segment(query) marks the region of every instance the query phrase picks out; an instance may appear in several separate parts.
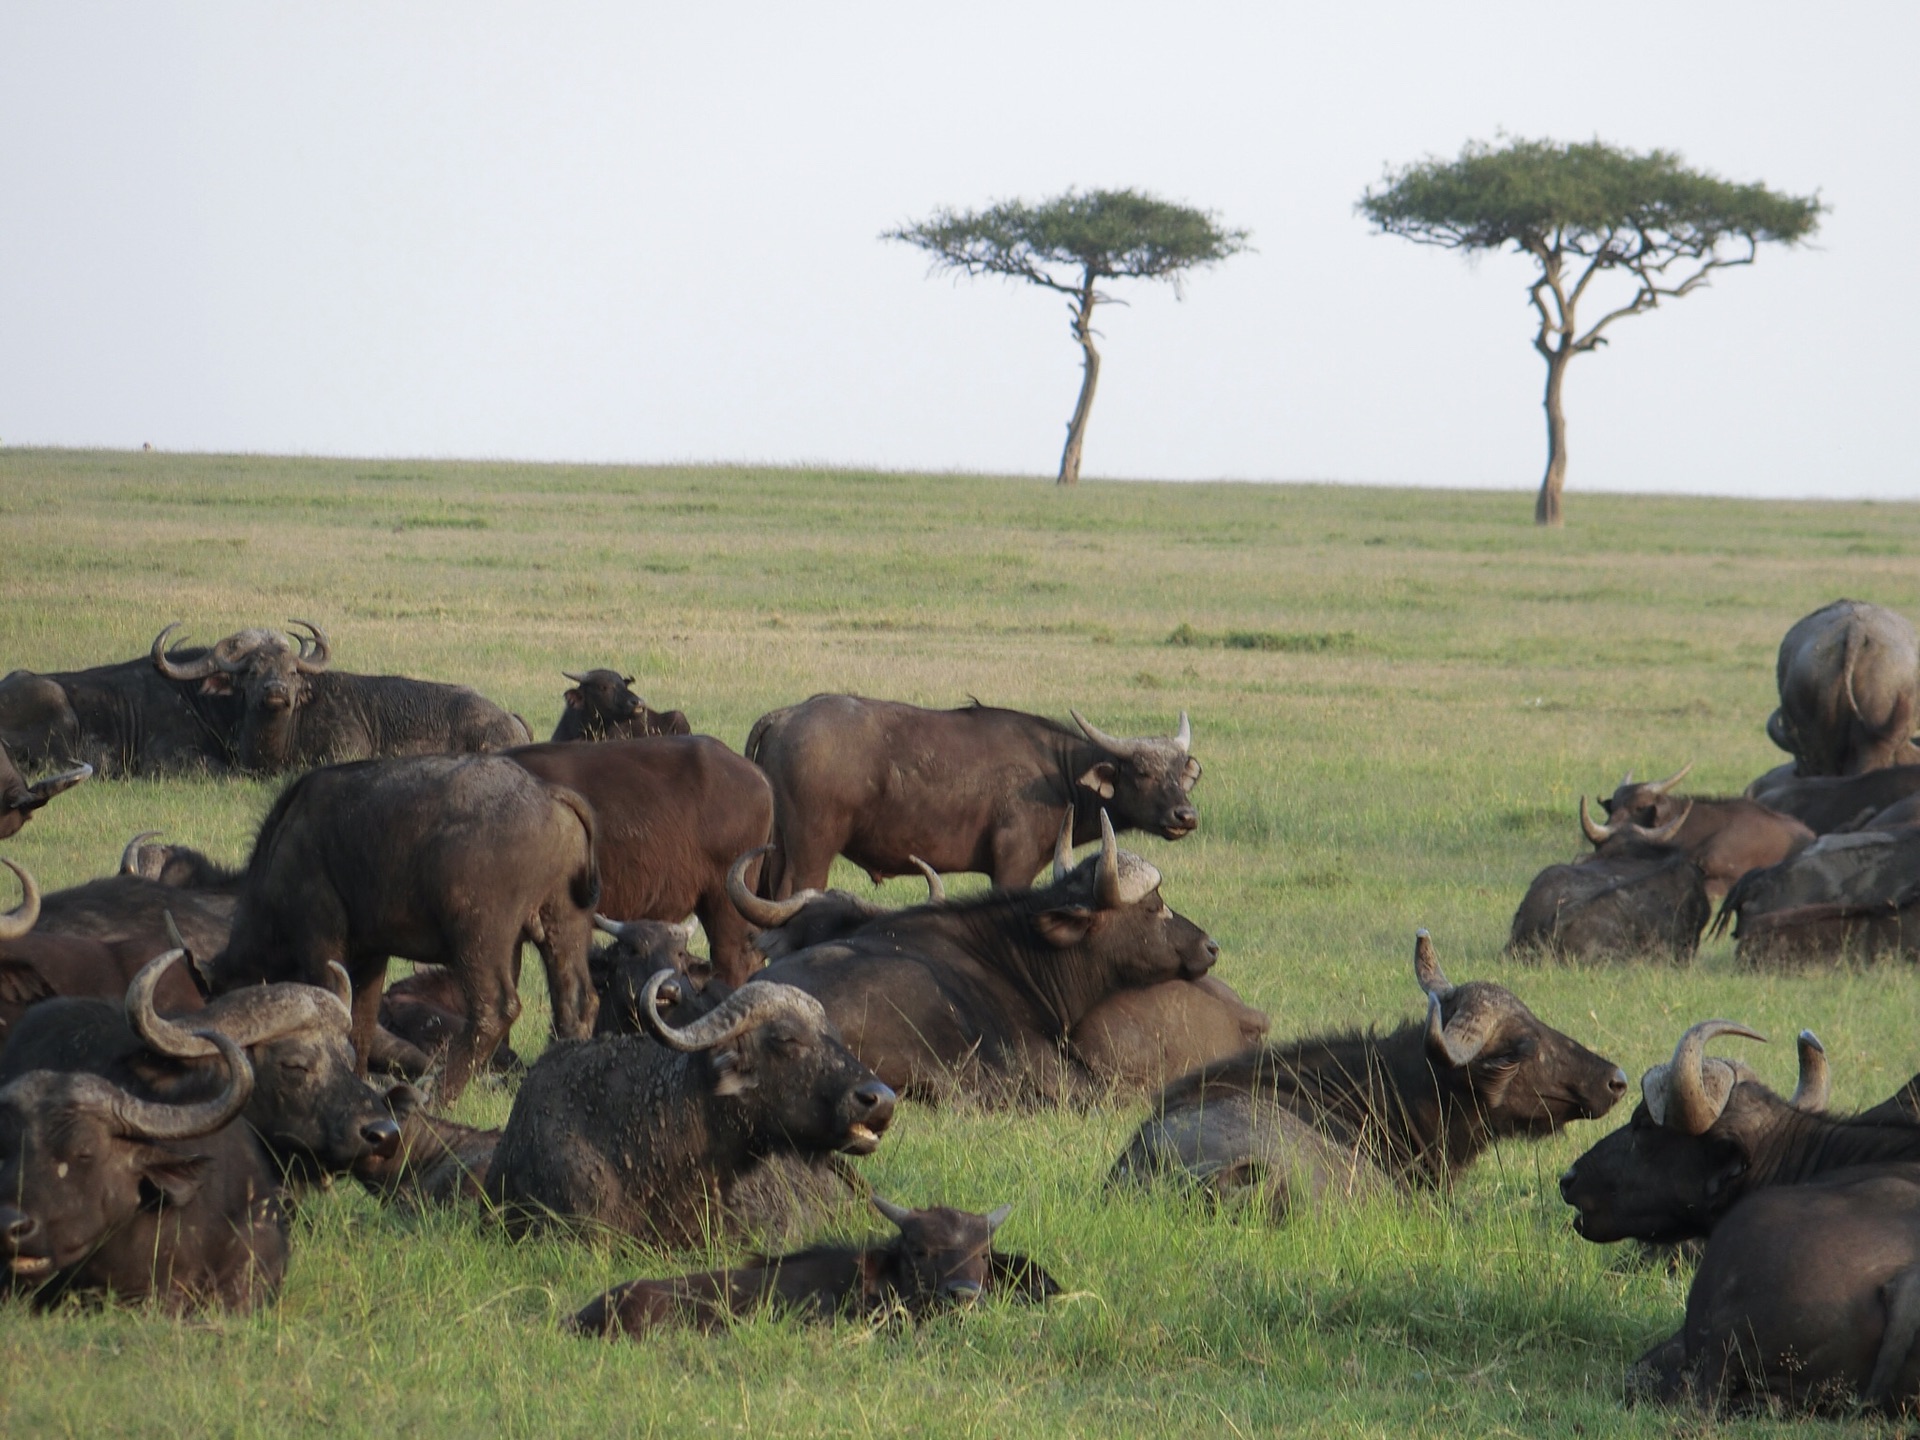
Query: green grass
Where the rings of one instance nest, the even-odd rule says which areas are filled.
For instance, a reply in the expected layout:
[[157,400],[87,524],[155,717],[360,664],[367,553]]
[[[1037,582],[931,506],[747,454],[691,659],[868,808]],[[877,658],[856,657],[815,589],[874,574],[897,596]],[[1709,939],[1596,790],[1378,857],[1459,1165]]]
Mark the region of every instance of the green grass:
[[[619,666],[649,698],[736,745],[762,711],[824,689],[946,705],[980,699],[1062,715],[1070,704],[1115,733],[1169,733],[1181,708],[1193,715],[1203,828],[1176,846],[1136,839],[1165,873],[1167,898],[1222,941],[1221,975],[1274,1014],[1278,1036],[1415,1015],[1410,932],[1429,926],[1451,976],[1507,982],[1543,1017],[1639,1072],[1696,1019],[1725,1014],[1778,1037],[1743,1053],[1778,1084],[1791,1081],[1793,1032],[1811,1025],[1830,1047],[1839,1105],[1877,1101],[1920,1066],[1913,1026],[1920,980],[1904,965],[1785,975],[1742,973],[1721,941],[1690,967],[1526,968],[1499,955],[1513,908],[1534,870],[1580,851],[1576,798],[1694,759],[1701,791],[1733,791],[1780,758],[1764,738],[1775,645],[1792,620],[1842,593],[1920,613],[1920,506],[1575,496],[1565,533],[1535,531],[1524,495],[1220,485],[1089,485],[1067,495],[1035,480],[742,468],[613,468],[0,451],[0,666],[50,670],[136,655],[174,618],[199,639],[300,615],[328,628],[340,667],[466,681],[548,729],[570,668]],[[1279,1228],[1170,1201],[1107,1197],[1099,1182],[1137,1115],[1125,1107],[1017,1116],[906,1111],[865,1171],[893,1199],[1015,1209],[1004,1240],[1046,1262],[1074,1294],[1043,1313],[993,1307],[902,1334],[757,1320],[732,1334],[610,1346],[570,1341],[553,1324],[608,1283],[711,1259],[557,1243],[513,1246],[467,1215],[393,1216],[344,1186],[304,1205],[285,1293],[265,1314],[179,1322],[141,1312],[0,1310],[0,1434],[282,1435],[286,1433],[944,1435],[1692,1435],[1698,1424],[1617,1404],[1623,1366],[1678,1321],[1686,1281],[1573,1237],[1553,1180],[1610,1121],[1544,1144],[1500,1146],[1452,1196]],[[83,785],[4,847],[54,886],[110,870],[128,834],[146,827],[238,860],[273,787],[222,779]],[[457,1114],[496,1124],[510,1097],[476,1086]],[[535,1050],[546,1007],[531,993],[520,1042]]]

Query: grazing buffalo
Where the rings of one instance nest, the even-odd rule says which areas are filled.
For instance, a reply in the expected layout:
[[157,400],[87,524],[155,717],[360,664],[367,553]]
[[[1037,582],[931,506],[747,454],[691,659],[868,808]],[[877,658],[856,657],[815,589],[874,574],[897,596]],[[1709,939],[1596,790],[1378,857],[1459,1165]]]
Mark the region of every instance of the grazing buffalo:
[[520,1090],[487,1176],[487,1192],[515,1233],[555,1222],[596,1226],[667,1246],[685,1246],[733,1223],[727,1196],[738,1181],[773,1155],[871,1154],[877,1147],[894,1111],[895,1094],[842,1046],[817,1001],[792,987],[755,980],[690,1025],[673,1026],[659,1016],[653,1001],[672,976],[662,972],[649,982],[642,1004],[656,1038],[613,1036],[552,1047],[534,1064]]
[[579,1038],[592,1032],[596,1004],[585,964],[599,888],[593,811],[576,793],[545,783],[508,759],[492,756],[444,756],[354,762],[309,772],[285,788],[259,828],[226,948],[207,965],[216,993],[263,980],[325,981],[330,961],[344,965],[353,983],[354,1047],[364,1067],[372,1051],[389,957],[450,966],[460,978],[468,1029],[453,1041],[439,1090],[441,1103],[450,1103],[505,1037],[520,1009],[517,982],[521,944],[535,944],[545,965],[556,1034]]
[[0,840],[18,833],[32,814],[58,795],[87,779],[93,774],[93,767],[85,764],[29,784],[15,765],[4,744],[0,742]]
[[1182,1177],[1218,1195],[1248,1191],[1275,1217],[1394,1187],[1433,1187],[1450,1181],[1497,1138],[1550,1135],[1572,1120],[1598,1118],[1624,1094],[1628,1080],[1618,1067],[1538,1020],[1510,991],[1485,981],[1452,986],[1438,964],[1425,930],[1416,934],[1415,977],[1427,999],[1426,1015],[1385,1035],[1369,1030],[1262,1047],[1169,1084],[1114,1166],[1109,1183],[1144,1184],[1169,1175]]
[[127,1303],[151,1298],[173,1312],[217,1305],[244,1311],[273,1297],[285,1272],[289,1221],[278,1179],[244,1123],[234,1123],[249,1101],[254,1075],[240,1047],[216,1030],[204,1034],[223,1059],[226,1076],[219,1093],[191,1103],[171,1104],[143,1098],[95,1074],[39,1070],[20,1075],[0,1087],[0,1289],[30,1294],[35,1306],[48,1307],[67,1295],[108,1296]]
[[595,669],[584,672],[561,672],[576,685],[564,693],[562,715],[550,739],[554,742],[596,741],[666,735],[691,735],[688,719],[682,711],[654,711],[631,688],[634,678],[610,669]]
[[1659,833],[1685,811],[1680,827],[1671,834],[1670,843],[1688,855],[1703,873],[1710,899],[1716,901],[1747,871],[1775,864],[1812,842],[1815,833],[1803,822],[1747,798],[1705,797],[1676,798],[1671,792],[1691,768],[1691,763],[1663,781],[1634,783],[1630,773],[1610,798],[1600,800],[1607,822],[1599,825],[1588,816],[1584,795],[1579,809],[1583,832],[1602,854],[1611,842]]
[[1117,992],[1207,973],[1219,951],[1207,933],[1165,905],[1156,868],[1118,848],[1112,826],[1102,817],[1102,851],[1074,866],[1062,824],[1051,886],[1033,891],[997,891],[962,901],[916,907],[881,915],[842,938],[788,955],[761,972],[764,978],[797,987],[818,998],[855,1055],[898,1091],[931,1097],[959,1090],[991,1103],[1058,1098],[1074,1079],[1064,1043],[1090,1011]]
[[1069,817],[1075,845],[1097,838],[1103,809],[1120,830],[1149,830],[1172,841],[1191,833],[1200,820],[1189,796],[1202,770],[1190,753],[1191,730],[1185,714],[1171,739],[1125,739],[1105,734],[1072,712],[1080,733],[1043,717],[980,705],[945,712],[845,695],[824,694],[760,718],[751,730],[745,753],[765,770],[774,791],[777,850],[761,892],[777,897],[825,886],[833,856],[843,854],[876,880],[911,873],[917,855],[941,872],[983,872],[1002,888],[1025,887],[1045,862],[1054,836]]
[[1715,921],[1716,934],[1733,921],[1739,957],[1748,964],[1785,964],[1883,953],[1920,954],[1920,830],[1907,828],[1889,832],[1872,831],[1826,835],[1779,865],[1750,873],[1730,890]]
[[1860,828],[1880,812],[1920,794],[1920,764],[1902,764],[1846,777],[1825,776],[1802,778],[1771,772],[1749,785],[1748,795],[1776,811],[1796,817],[1819,835]]
[[1920,639],[1904,617],[1877,605],[1841,599],[1797,621],[1782,640],[1777,665],[1780,706],[1767,721],[1767,734],[1780,748],[1796,756],[1796,771],[1801,776],[1848,776],[1892,765],[1920,762],[1920,752],[1912,743],[1920,698]]
[[[0,740],[22,766],[88,765],[102,778],[226,769],[231,761],[231,738],[240,720],[240,707],[232,696],[207,691],[199,684],[167,679],[144,657],[74,672],[36,673],[19,669],[0,679]],[[207,656],[204,648],[173,650],[168,659],[190,665]]]
[[895,1226],[898,1234],[883,1242],[817,1245],[791,1255],[755,1257],[742,1266],[657,1281],[634,1280],[602,1294],[564,1323],[577,1334],[594,1337],[638,1336],[657,1327],[682,1324],[709,1331],[732,1319],[771,1308],[817,1322],[843,1316],[874,1320],[900,1313],[915,1321],[934,1311],[998,1294],[1026,1303],[1040,1303],[1060,1292],[1049,1274],[1022,1255],[994,1250],[991,1239],[1012,1208],[1006,1205],[984,1215],[947,1208],[906,1209],[874,1195],[872,1206]]
[[[1687,852],[1671,842],[1692,814],[1690,800],[1665,824],[1651,830],[1624,820],[1596,852],[1573,863],[1552,865],[1536,875],[1513,918],[1508,948],[1512,952],[1540,952],[1564,957],[1588,959],[1667,952],[1677,963],[1691,959],[1712,912],[1704,874]],[[1581,811],[1583,823],[1589,825],[1583,796]]]
[[674,736],[583,745],[553,743],[515,748],[507,756],[540,778],[583,795],[597,814],[596,854],[602,879],[601,912],[612,919],[680,922],[694,912],[708,936],[715,974],[730,985],[742,985],[760,962],[752,946],[752,931],[728,897],[726,877],[735,857],[766,843],[773,821],[773,796],[761,771],[720,742],[708,736]]
[[228,637],[195,661],[178,661],[165,653],[164,642],[176,625],[170,625],[153,641],[151,665],[167,679],[233,693],[242,709],[232,742],[237,764],[255,772],[272,773],[355,759],[495,751],[532,740],[525,723],[467,687],[400,677],[351,674],[329,670],[330,648],[324,632],[307,622],[292,621],[310,632],[294,641],[275,631],[249,630]]
[[1642,1079],[1643,1098],[1628,1123],[1592,1146],[1561,1176],[1560,1194],[1576,1210],[1575,1231],[1596,1244],[1631,1239],[1664,1244],[1705,1237],[1742,1197],[1765,1187],[1806,1183],[1854,1165],[1920,1160],[1920,1128],[1912,1111],[1893,1101],[1857,1116],[1837,1117],[1824,1114],[1829,1091],[1827,1059],[1816,1037],[1804,1030],[1799,1037],[1800,1078],[1792,1097],[1783,1098],[1764,1085],[1745,1064],[1705,1055],[1705,1045],[1722,1034],[1761,1039],[1751,1029],[1723,1020],[1708,1020],[1687,1029],[1668,1064],[1652,1067]]

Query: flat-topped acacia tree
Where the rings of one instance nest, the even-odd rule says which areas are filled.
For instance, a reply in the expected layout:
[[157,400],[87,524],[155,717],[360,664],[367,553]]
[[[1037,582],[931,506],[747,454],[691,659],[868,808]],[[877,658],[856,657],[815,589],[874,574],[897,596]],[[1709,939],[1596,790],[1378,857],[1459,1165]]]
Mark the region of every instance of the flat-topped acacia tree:
[[[1356,208],[1383,233],[1466,253],[1512,248],[1533,258],[1539,269],[1528,291],[1539,321],[1533,344],[1546,361],[1547,466],[1536,504],[1536,524],[1559,526],[1567,459],[1562,389],[1570,359],[1604,344],[1609,325],[1705,286],[1713,271],[1752,263],[1762,242],[1794,245],[1812,236],[1823,208],[1817,196],[1796,197],[1689,169],[1671,152],[1632,153],[1597,142],[1564,145],[1548,141],[1511,140],[1499,146],[1470,142],[1456,160],[1428,159],[1388,173],[1379,189],[1366,191]],[[1633,289],[1583,331],[1576,313],[1596,279],[1613,273]]]
[[1211,213],[1172,203],[1130,189],[1072,191],[1038,204],[1010,200],[979,211],[940,210],[926,220],[886,231],[881,238],[903,241],[930,253],[935,271],[998,275],[1051,289],[1069,297],[1071,333],[1084,352],[1083,378],[1060,463],[1058,484],[1078,483],[1085,433],[1101,364],[1091,320],[1096,305],[1114,299],[1098,287],[1102,281],[1120,278],[1167,280],[1178,290],[1185,271],[1217,262],[1245,248],[1248,232],[1222,227]]

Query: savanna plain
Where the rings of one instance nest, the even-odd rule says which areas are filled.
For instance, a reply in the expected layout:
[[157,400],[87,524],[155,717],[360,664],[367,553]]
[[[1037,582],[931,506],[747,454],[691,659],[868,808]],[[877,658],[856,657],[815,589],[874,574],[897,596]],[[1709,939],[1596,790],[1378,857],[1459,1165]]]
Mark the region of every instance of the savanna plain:
[[[338,668],[468,682],[548,732],[568,669],[618,665],[642,693],[737,747],[758,714],[817,691],[844,690],[944,707],[980,699],[1150,735],[1192,714],[1202,828],[1181,843],[1132,840],[1164,873],[1164,896],[1221,942],[1220,975],[1273,1015],[1275,1038],[1416,1017],[1412,931],[1429,927],[1452,979],[1493,979],[1638,1078],[1694,1020],[1725,1015],[1775,1038],[1742,1051],[1776,1085],[1791,1088],[1794,1032],[1810,1026],[1830,1049],[1838,1108],[1876,1102],[1920,1068],[1920,977],[1901,963],[1783,974],[1742,970],[1726,941],[1708,941],[1693,965],[1535,966],[1502,956],[1510,915],[1536,869],[1580,852],[1577,798],[1693,760],[1697,793],[1734,792],[1782,758],[1764,736],[1777,642],[1795,618],[1843,594],[1920,615],[1920,506],[1571,496],[1565,532],[1536,531],[1526,495],[1288,486],[1087,484],[1070,493],[1031,479],[758,468],[604,468],[0,450],[0,668],[66,669],[138,655],[171,619],[200,639],[298,616],[328,629]],[[1500,1145],[1451,1192],[1280,1226],[1178,1197],[1107,1194],[1102,1177],[1145,1105],[1009,1114],[906,1106],[863,1174],[899,1203],[1014,1207],[1001,1241],[1046,1263],[1070,1293],[1043,1311],[993,1304],[906,1330],[756,1317],[727,1332],[607,1345],[568,1338],[555,1323],[609,1283],[725,1263],[738,1247],[675,1254],[557,1241],[511,1244],[475,1213],[392,1214],[346,1183],[302,1202],[285,1291],[260,1314],[175,1320],[151,1312],[0,1305],[0,1435],[566,1435],[1658,1435],[1800,1431],[1770,1418],[1721,1422],[1621,1406],[1622,1369],[1680,1320],[1687,1276],[1573,1235],[1555,1178],[1629,1108],[1544,1143]],[[203,779],[88,783],[60,799],[4,849],[52,888],[111,870],[128,835],[146,828],[239,862],[274,783]],[[545,999],[533,967],[516,1043],[529,1056],[544,1043]],[[511,1092],[477,1084],[455,1118],[499,1124]],[[1864,1418],[1805,1430],[1885,1431]],[[872,892],[843,864],[834,883]]]

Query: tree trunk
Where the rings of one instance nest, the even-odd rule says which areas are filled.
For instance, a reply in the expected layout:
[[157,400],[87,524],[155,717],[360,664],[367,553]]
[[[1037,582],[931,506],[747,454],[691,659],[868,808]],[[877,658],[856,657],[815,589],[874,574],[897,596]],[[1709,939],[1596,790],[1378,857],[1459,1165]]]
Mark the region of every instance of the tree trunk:
[[1088,275],[1082,289],[1071,327],[1074,337],[1083,349],[1083,380],[1076,406],[1068,426],[1068,434],[1061,460],[1057,484],[1068,486],[1078,484],[1086,427],[1099,375],[1100,357],[1092,341],[1091,316],[1096,302],[1092,276]]
[[1566,424],[1562,403],[1562,391],[1565,372],[1571,357],[1567,352],[1548,356],[1548,373],[1544,402],[1547,417],[1548,455],[1546,471],[1537,497],[1535,519],[1538,526],[1560,527],[1563,523],[1561,497],[1567,465]]

